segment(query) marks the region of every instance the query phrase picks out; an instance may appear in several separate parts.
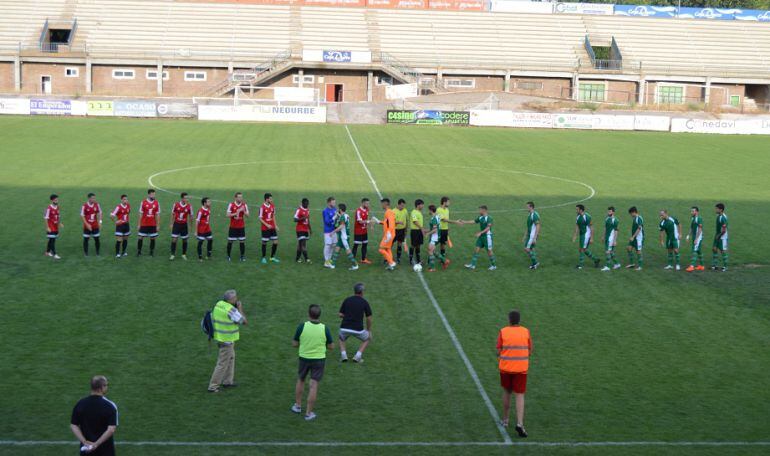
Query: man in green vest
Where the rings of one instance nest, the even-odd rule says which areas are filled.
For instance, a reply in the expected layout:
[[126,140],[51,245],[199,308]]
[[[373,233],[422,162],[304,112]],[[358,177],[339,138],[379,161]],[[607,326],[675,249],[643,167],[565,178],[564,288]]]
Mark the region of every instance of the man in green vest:
[[301,404],[304,391],[305,379],[309,373],[311,378],[304,420],[309,421],[316,419],[316,414],[312,411],[317,397],[318,385],[323,376],[327,350],[333,350],[334,346],[330,330],[320,322],[321,307],[313,303],[308,309],[309,321],[302,323],[297,327],[292,344],[298,348],[299,356],[298,378],[295,390],[295,402],[291,408],[292,412],[299,414],[302,412]]
[[219,393],[222,387],[226,388],[238,386],[233,381],[234,376],[235,356],[234,343],[239,340],[239,324],[247,324],[247,320],[244,314],[242,305],[235,290],[227,290],[224,294],[222,299],[216,303],[211,315],[214,332],[214,338],[217,342],[219,349],[217,363],[207,390],[212,393]]

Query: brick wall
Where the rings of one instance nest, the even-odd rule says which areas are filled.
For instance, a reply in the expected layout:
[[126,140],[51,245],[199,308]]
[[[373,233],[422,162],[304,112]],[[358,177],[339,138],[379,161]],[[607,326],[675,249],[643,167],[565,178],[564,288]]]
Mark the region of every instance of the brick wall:
[[14,67],[13,63],[0,62],[0,92],[7,93],[14,92]]
[[[81,65],[38,63],[23,63],[21,73],[22,84],[21,91],[25,94],[34,94],[38,95],[43,94],[42,82],[41,81],[42,76],[51,76],[51,93],[54,95],[82,95],[86,93],[85,65]],[[64,74],[69,67],[77,71],[77,76],[68,77]]]
[[547,78],[538,78],[510,77],[509,92],[519,94],[535,96],[542,96],[556,98],[569,98],[570,94],[571,79]]

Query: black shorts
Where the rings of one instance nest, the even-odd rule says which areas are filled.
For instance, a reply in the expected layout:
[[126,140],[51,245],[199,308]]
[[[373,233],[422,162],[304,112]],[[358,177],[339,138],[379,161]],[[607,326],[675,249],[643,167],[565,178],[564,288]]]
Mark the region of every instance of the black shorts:
[[153,238],[158,236],[158,233],[157,226],[140,226],[138,234],[141,237],[151,237]]
[[320,382],[324,375],[325,359],[315,360],[309,360],[301,358],[300,357],[298,367],[298,379],[305,380],[309,372],[311,379]]
[[188,224],[174,223],[172,227],[172,232],[170,237],[175,238],[187,239],[189,236],[189,229]]
[[278,240],[278,235],[276,230],[274,229],[263,229],[261,232],[261,237],[262,241]]
[[449,236],[449,230],[447,229],[440,229],[439,232],[439,243],[441,244],[445,244],[448,242]]
[[368,234],[354,234],[354,244],[368,244]]
[[47,231],[47,238],[52,239],[54,239],[58,238],[59,234],[59,232],[57,231]]
[[209,232],[200,233],[196,233],[196,237],[197,239],[202,241],[205,240],[209,240],[213,239],[213,236],[211,231],[207,231]]
[[233,227],[229,228],[228,237],[228,241],[245,241],[246,239],[245,228],[231,228]]
[[395,232],[395,242],[404,242],[406,238],[406,228],[402,228],[404,229],[397,229]]
[[310,235],[309,232],[305,231],[298,231],[296,232],[297,240],[305,240],[309,239]]
[[83,231],[83,237],[86,238],[96,238],[100,236],[100,229],[98,228],[90,230],[88,230],[84,228]]
[[420,229],[412,229],[411,231],[410,229],[410,234],[411,246],[414,247],[421,246],[424,242],[424,235],[422,230]]
[[130,225],[127,223],[123,223],[125,224],[116,225],[115,230],[115,236],[125,237],[130,235],[131,233]]

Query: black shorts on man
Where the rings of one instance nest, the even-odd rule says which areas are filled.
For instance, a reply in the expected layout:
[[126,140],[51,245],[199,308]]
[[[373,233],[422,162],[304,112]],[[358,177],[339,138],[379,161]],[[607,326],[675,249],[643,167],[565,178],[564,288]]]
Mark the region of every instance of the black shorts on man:
[[262,241],[267,241],[276,240],[278,239],[278,235],[276,229],[263,229],[261,233],[261,237]]
[[354,234],[354,244],[368,244],[368,233],[364,233],[366,234]]
[[323,378],[325,366],[325,359],[318,359],[310,360],[312,359],[299,358],[298,371],[298,378],[304,381],[309,373],[311,379],[320,382]]
[[229,228],[228,237],[228,241],[245,241],[246,237],[245,228]]
[[406,237],[406,228],[402,228],[404,229],[397,229],[395,232],[395,242],[403,243],[405,241]]
[[88,230],[84,228],[83,231],[83,237],[86,238],[96,238],[100,236],[100,229],[98,228],[90,230]]
[[158,236],[158,233],[157,226],[140,226],[138,234],[141,237],[149,237],[153,238]]
[[130,225],[127,223],[123,223],[125,224],[116,225],[115,231],[115,235],[117,236],[124,237],[129,236],[131,233]]
[[309,232],[305,231],[298,231],[296,232],[297,240],[306,240],[310,238],[310,236]]
[[206,240],[210,240],[213,239],[213,236],[211,231],[207,231],[209,232],[201,233],[197,233],[196,236],[197,239],[202,241]]
[[189,236],[189,228],[188,224],[174,223],[172,229],[171,237],[176,238],[187,239]]
[[424,235],[422,230],[418,229],[412,229],[410,232],[411,247],[416,247],[421,246],[424,242]]
[[442,244],[446,244],[448,243],[449,235],[449,230],[447,229],[440,229],[439,234],[439,243]]
[[46,235],[47,235],[47,238],[52,239],[57,239],[59,235],[59,232],[57,231],[48,231]]

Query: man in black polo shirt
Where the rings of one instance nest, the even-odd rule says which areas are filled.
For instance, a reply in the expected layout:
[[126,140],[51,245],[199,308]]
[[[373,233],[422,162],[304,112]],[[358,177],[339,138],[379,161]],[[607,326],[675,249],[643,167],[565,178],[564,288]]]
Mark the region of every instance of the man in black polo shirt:
[[73,409],[71,421],[71,430],[80,442],[81,446],[80,455],[115,456],[115,451],[113,435],[118,424],[118,412],[116,404],[105,397],[108,387],[108,382],[105,376],[94,376],[91,381],[91,395],[80,400]]
[[[344,300],[339,311],[339,315],[342,319],[339,335],[341,354],[341,360],[343,363],[348,361],[346,349],[346,339],[351,336],[358,338],[362,343],[353,358],[354,363],[363,363],[362,354],[371,341],[372,312],[369,303],[363,298],[364,288],[364,283],[356,283],[354,286],[354,296],[349,297]],[[366,321],[366,329],[364,329],[364,316]]]

